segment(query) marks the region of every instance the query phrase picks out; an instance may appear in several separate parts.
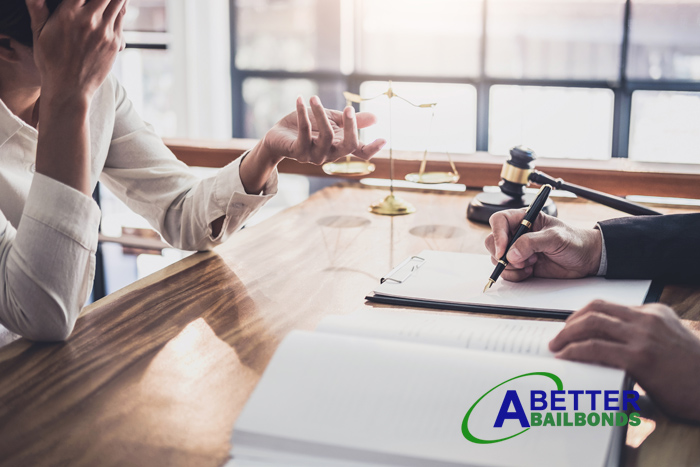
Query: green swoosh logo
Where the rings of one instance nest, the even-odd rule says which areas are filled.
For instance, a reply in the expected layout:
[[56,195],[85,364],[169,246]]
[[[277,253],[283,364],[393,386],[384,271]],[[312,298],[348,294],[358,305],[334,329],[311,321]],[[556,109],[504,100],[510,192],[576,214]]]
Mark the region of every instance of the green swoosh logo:
[[476,437],[470,433],[468,426],[469,417],[480,401],[493,391],[503,385],[511,381],[528,376],[542,376],[547,377],[554,381],[558,390],[563,390],[563,384],[560,378],[552,373],[544,372],[534,372],[532,373],[528,373],[514,377],[503,382],[494,387],[481,396],[471,407],[466,414],[463,420],[461,429],[464,437],[471,442],[479,444],[491,444],[508,440],[522,434],[531,428],[528,428],[508,437],[492,440],[484,440]]

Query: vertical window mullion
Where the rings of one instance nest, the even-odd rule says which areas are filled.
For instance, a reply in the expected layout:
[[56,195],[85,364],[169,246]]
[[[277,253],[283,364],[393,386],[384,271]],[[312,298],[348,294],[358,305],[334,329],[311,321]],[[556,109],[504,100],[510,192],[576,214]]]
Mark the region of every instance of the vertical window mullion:
[[613,144],[612,157],[627,158],[629,150],[630,124],[631,114],[631,92],[626,84],[625,85],[614,89],[614,106],[613,129]]
[[488,0],[483,0],[482,17],[482,40],[480,50],[480,77],[476,86],[477,90],[477,112],[476,147],[476,151],[488,152],[489,116],[489,99],[490,85],[486,80],[485,65],[486,67],[487,34]]
[[489,104],[490,83],[489,83],[482,79],[477,85],[477,114],[476,145],[476,150],[486,152],[488,151],[489,123]]
[[[353,74],[346,77],[346,87],[347,91],[356,94],[360,95],[360,87],[362,83],[362,79],[356,74]],[[353,104],[353,106],[358,113],[360,110],[360,104]]]
[[613,126],[613,140],[612,157],[628,158],[629,153],[630,124],[631,116],[631,92],[628,85],[626,73],[628,52],[629,48],[629,37],[631,18],[631,0],[626,0],[625,6],[623,30],[623,38],[621,46],[620,61],[620,69],[618,82],[618,86],[613,89],[615,96]]
[[237,43],[237,17],[236,0],[230,0],[230,36],[231,70],[231,87],[232,109],[232,138],[244,138],[244,118],[245,112],[243,94],[243,78],[236,65]]

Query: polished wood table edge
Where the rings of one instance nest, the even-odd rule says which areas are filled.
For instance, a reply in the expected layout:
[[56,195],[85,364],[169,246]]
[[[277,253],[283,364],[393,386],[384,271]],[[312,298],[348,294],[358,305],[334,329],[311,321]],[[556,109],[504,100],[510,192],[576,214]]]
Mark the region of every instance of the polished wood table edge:
[[[700,164],[649,163],[622,158],[613,158],[608,160],[546,159],[537,159],[537,168],[555,177],[564,179],[569,182],[620,196],[641,195],[700,199]],[[235,139],[219,141],[175,139],[165,139],[166,144],[179,159],[191,166],[212,167],[223,167],[257,144],[257,140],[245,139]],[[451,154],[452,158],[460,175],[459,183],[472,187],[497,184],[500,180],[500,172],[507,157],[478,152],[473,154]],[[396,179],[402,179],[408,174],[418,171],[423,152],[395,150],[394,155],[394,171]],[[280,172],[310,176],[329,177],[320,166],[299,163],[285,158],[278,166]],[[378,178],[390,178],[390,164],[388,151],[384,150],[372,159],[377,169],[368,176]],[[430,153],[427,171],[447,171],[451,170],[445,153]]]
[[128,295],[144,288],[158,283],[166,279],[189,269],[199,263],[215,256],[214,251],[206,251],[204,252],[199,252],[184,258],[162,269],[140,279],[84,307],[80,314],[80,318],[112,302],[116,302],[121,300]]

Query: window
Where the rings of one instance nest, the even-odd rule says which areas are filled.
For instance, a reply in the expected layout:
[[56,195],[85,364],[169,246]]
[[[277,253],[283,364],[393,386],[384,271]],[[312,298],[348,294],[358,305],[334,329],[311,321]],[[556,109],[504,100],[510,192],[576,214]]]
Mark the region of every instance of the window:
[[700,0],[632,0],[631,19],[627,69],[628,84],[631,95],[629,150],[629,157],[636,160],[657,162],[700,163],[698,120],[700,113],[700,51]]
[[[363,131],[363,138],[368,141],[384,138],[391,134],[393,148],[399,150],[423,150],[427,149],[431,152],[472,153],[476,150],[476,88],[471,85],[431,83],[418,83],[398,82],[392,84],[392,88],[399,96],[409,96],[415,105],[438,102],[434,109],[428,108],[416,108],[399,99],[393,99],[391,103],[391,121],[388,97],[383,97],[362,103],[360,110],[375,113],[379,123]],[[375,96],[387,91],[389,82],[367,81],[360,86],[360,93],[365,96]],[[390,120],[392,124],[389,129]]]
[[125,89],[137,112],[147,121],[152,123],[160,134],[168,136],[177,135],[177,120],[174,102],[170,97],[174,92],[174,78],[175,66],[172,48],[172,40],[168,30],[165,0],[132,0],[128,6],[124,24],[127,48],[118,55],[114,68],[114,72]]
[[607,159],[611,158],[612,140],[612,126],[614,102],[613,92],[607,89],[493,85],[490,93],[489,152],[499,155],[507,155],[512,147],[520,144],[537,149],[538,157],[589,159]]
[[170,137],[221,139],[231,137],[231,104],[230,51],[228,39],[230,32],[228,0],[208,0],[204,2],[193,0],[129,0],[124,26],[127,48],[118,55],[113,71],[124,87],[135,108],[144,120],[152,124],[159,136]]
[[614,80],[618,78],[624,19],[625,0],[488,0],[486,72],[488,76],[503,78]]
[[341,58],[340,47],[341,30],[339,9],[341,4],[340,0],[299,0],[279,1],[241,0],[236,3],[237,12],[236,31],[237,50],[236,55],[236,65],[239,69],[258,70],[282,70],[296,72],[324,70],[339,71]]
[[378,75],[477,77],[479,73],[479,55],[481,34],[482,1],[478,0],[431,0],[427,9],[425,0],[360,0],[356,5],[358,21],[354,38],[356,67],[359,73]]
[[[318,93],[326,106],[339,109],[345,105],[341,92],[346,90],[366,96],[385,91],[391,79],[402,96],[412,101],[437,101],[434,130],[426,144],[425,128],[431,117],[409,109],[393,114],[392,136],[395,149],[467,152],[484,151],[504,155],[512,145],[528,144],[542,157],[605,159],[619,157],[664,162],[700,163],[700,157],[685,145],[694,141],[695,93],[700,93],[700,0],[232,0],[233,10],[233,136],[258,138],[280,118],[294,109],[295,96]],[[387,103],[378,99],[361,106],[380,115],[380,124],[362,134],[365,139],[388,138]]]
[[630,159],[645,161],[683,163],[700,162],[700,93],[659,91],[634,91],[632,101],[632,115],[630,135]]
[[700,1],[658,0],[634,0],[631,19],[628,74],[631,79],[650,80],[700,80],[700,36],[698,27],[700,26]]

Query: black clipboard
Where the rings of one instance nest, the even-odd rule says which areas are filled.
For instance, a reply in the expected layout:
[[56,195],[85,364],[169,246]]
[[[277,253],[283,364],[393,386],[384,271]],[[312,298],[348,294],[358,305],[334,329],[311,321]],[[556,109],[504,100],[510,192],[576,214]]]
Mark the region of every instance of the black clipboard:
[[[373,293],[364,297],[368,302],[383,304],[402,306],[468,312],[509,315],[536,318],[541,318],[565,320],[573,311],[561,310],[534,309],[466,304],[386,296]],[[388,281],[399,283],[404,281],[424,264],[425,260],[418,256],[412,256],[397,266],[386,276],[381,278],[381,283]],[[651,284],[644,301],[645,304],[658,302],[665,284],[654,279]]]

